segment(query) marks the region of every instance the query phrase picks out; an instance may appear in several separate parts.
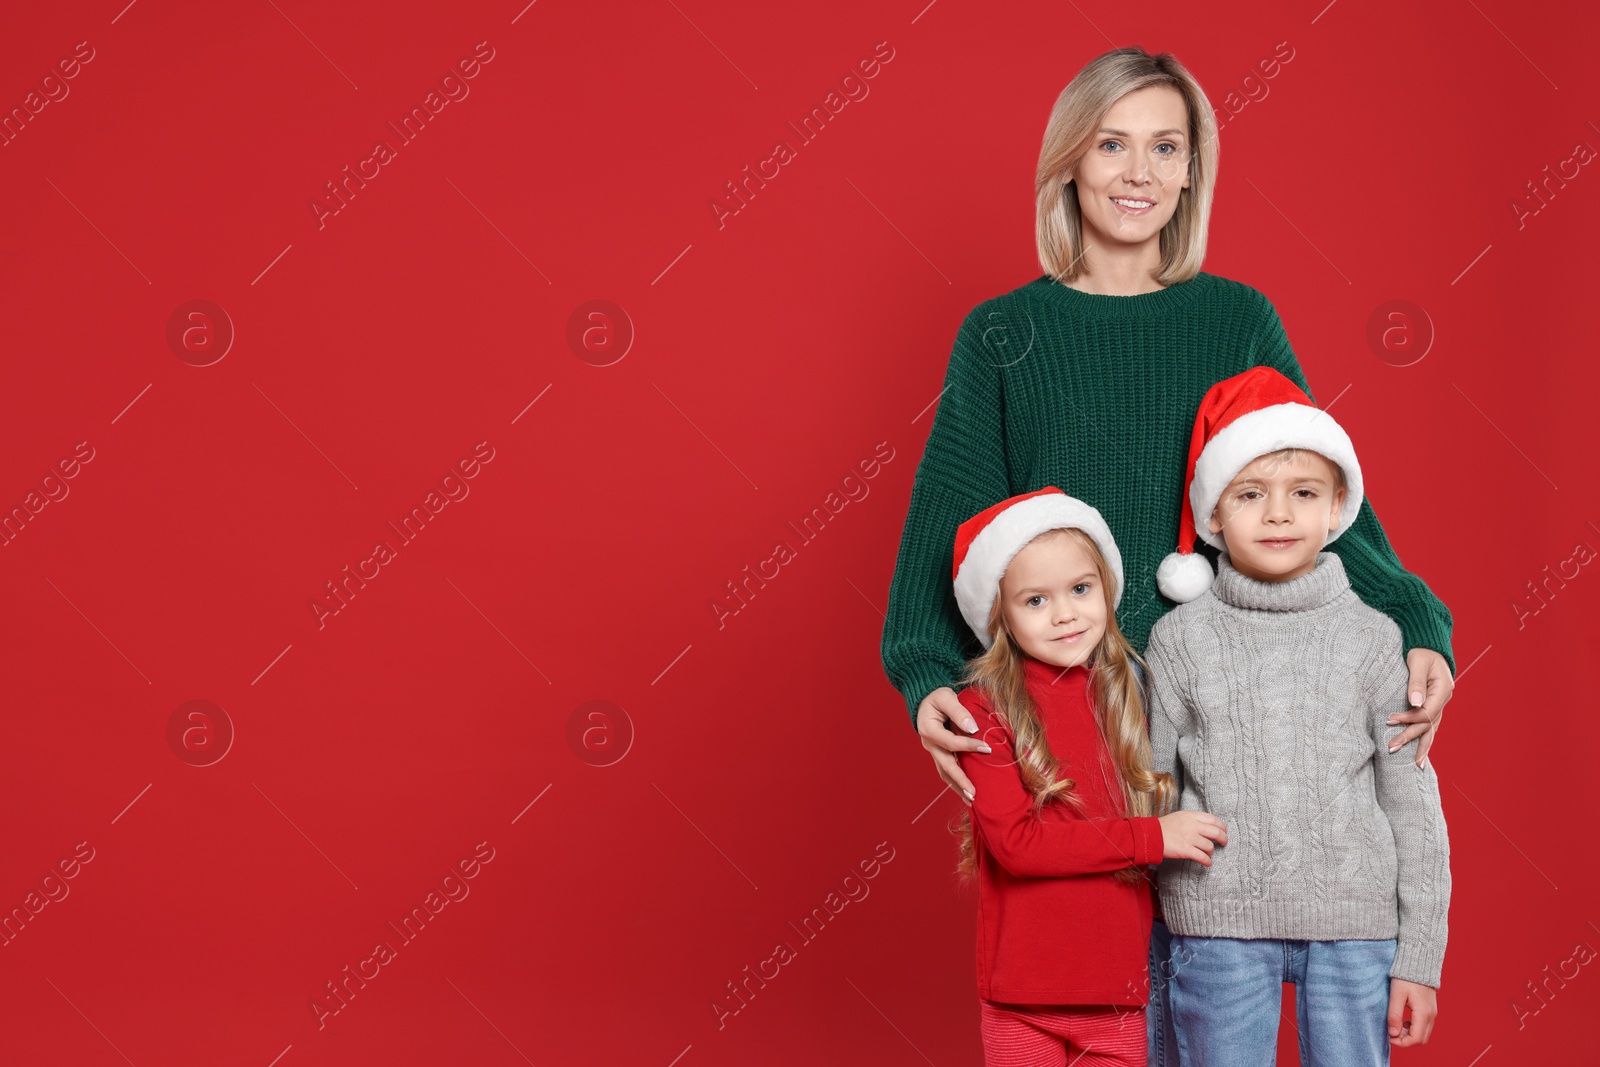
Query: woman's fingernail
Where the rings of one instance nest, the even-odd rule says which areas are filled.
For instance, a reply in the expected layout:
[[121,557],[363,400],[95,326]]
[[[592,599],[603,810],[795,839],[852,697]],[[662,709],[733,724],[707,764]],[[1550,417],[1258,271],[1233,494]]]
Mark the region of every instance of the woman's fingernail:
[[968,724],[965,728],[969,733],[977,733],[978,731],[977,723],[973,722]]
[[1412,706],[1416,707],[1421,705],[1423,702],[1423,695],[1419,692],[1412,692],[1410,695],[1410,699]]
[[1401,746],[1398,744],[1394,744],[1389,747],[1389,752],[1392,754],[1398,751]]
[[987,744],[984,744],[977,750],[984,753],[991,753],[992,749]]
[[1390,726],[1399,725],[1399,721],[1392,717],[1387,720],[1386,725]]

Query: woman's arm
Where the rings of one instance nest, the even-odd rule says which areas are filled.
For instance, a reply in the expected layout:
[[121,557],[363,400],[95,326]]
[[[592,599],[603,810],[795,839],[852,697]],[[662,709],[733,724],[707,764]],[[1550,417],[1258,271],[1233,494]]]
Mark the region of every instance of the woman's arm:
[[962,323],[953,346],[930,434],[916,473],[890,590],[880,650],[887,677],[903,695],[915,725],[919,706],[935,689],[957,686],[969,651],[977,647],[955,603],[951,574],[954,536],[960,523],[1011,494],[1003,437],[1003,390],[999,368],[1010,356],[1003,353],[1008,340],[1000,312],[987,311],[989,301],[975,308]]
[[[1395,712],[1395,723],[1410,724],[1394,741],[1398,748],[1419,737],[1416,766],[1425,767],[1445,706],[1453,694],[1455,665],[1451,644],[1453,621],[1450,611],[1419,577],[1406,571],[1391,546],[1368,499],[1364,498],[1355,521],[1327,549],[1339,555],[1355,592],[1367,604],[1393,619],[1401,630],[1411,709]],[[1263,294],[1261,323],[1252,338],[1253,363],[1276,368],[1316,401],[1298,363],[1277,312]]]
[[[1368,499],[1364,499],[1355,522],[1327,548],[1341,557],[1353,588],[1365,603],[1390,616],[1401,628],[1405,652],[1418,647],[1432,649],[1444,656],[1453,675],[1455,666],[1451,643],[1453,620],[1449,610],[1418,576],[1407,572],[1390,544]],[[1316,402],[1275,309],[1266,301],[1263,325],[1255,340],[1254,362],[1278,369]]]

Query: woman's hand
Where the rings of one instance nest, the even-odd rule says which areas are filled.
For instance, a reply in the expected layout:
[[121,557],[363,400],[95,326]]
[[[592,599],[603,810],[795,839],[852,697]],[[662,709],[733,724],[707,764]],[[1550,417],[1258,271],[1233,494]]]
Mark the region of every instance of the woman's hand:
[[975,797],[975,791],[970,781],[961,770],[956,753],[966,751],[991,752],[991,747],[977,738],[956,733],[946,727],[946,722],[953,722],[969,735],[977,731],[977,723],[959,700],[954,688],[941,687],[928,694],[918,706],[917,727],[923,746],[932,756],[940,777],[970,805]]
[[1159,821],[1163,836],[1163,854],[1165,859],[1192,859],[1206,867],[1212,866],[1211,855],[1216,844],[1227,845],[1226,824],[1219,818],[1204,811],[1182,810],[1160,817]]
[[[1404,1047],[1428,1043],[1437,1015],[1436,989],[1400,979],[1390,979],[1390,1000],[1387,1018],[1391,1047]],[[1408,1004],[1410,1009],[1410,1020],[1404,1020],[1404,1011]]]
[[1426,766],[1427,753],[1436,738],[1444,707],[1453,694],[1454,682],[1446,659],[1436,650],[1418,647],[1407,652],[1406,661],[1410,676],[1408,692],[1412,706],[1410,710],[1391,714],[1387,725],[1412,724],[1390,742],[1391,753],[1420,736],[1416,765],[1421,768]]

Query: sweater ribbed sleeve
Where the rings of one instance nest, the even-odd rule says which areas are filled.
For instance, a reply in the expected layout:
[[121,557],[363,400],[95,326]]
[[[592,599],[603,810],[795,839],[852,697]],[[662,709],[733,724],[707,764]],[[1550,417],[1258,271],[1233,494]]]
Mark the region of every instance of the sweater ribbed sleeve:
[[1188,727],[1188,717],[1183,706],[1181,695],[1188,687],[1178,682],[1176,673],[1180,666],[1175,661],[1166,634],[1170,626],[1163,619],[1151,631],[1144,656],[1151,673],[1146,702],[1152,751],[1152,772],[1170,774],[1174,777],[1173,810],[1180,810],[1184,783],[1182,766],[1178,759],[1178,738]]
[[[1421,578],[1406,571],[1382,528],[1369,498],[1364,498],[1354,523],[1327,548],[1341,557],[1353,588],[1364,602],[1396,620],[1403,637],[1402,657],[1415,646],[1435,650],[1445,657],[1452,676],[1457,672],[1451,644],[1453,621],[1449,608],[1433,593]],[[1316,402],[1274,307],[1262,297],[1265,308],[1259,333],[1253,343],[1256,363],[1278,369]]]
[[1448,906],[1452,888],[1449,864],[1449,842],[1437,777],[1431,762],[1420,771],[1415,764],[1418,739],[1414,739],[1390,755],[1388,745],[1405,727],[1385,725],[1389,715],[1407,709],[1408,672],[1397,654],[1401,637],[1393,620],[1385,620],[1384,639],[1378,642],[1377,654],[1368,661],[1363,691],[1371,695],[1371,734],[1375,743],[1375,783],[1378,802],[1391,825],[1396,847],[1399,917],[1398,950],[1389,976],[1438,989],[1448,933]]
[[932,427],[915,478],[892,581],[880,653],[890,681],[904,696],[914,728],[917,707],[927,694],[940,687],[956,688],[968,656],[982,650],[963,622],[955,602],[951,572],[956,529],[961,522],[1011,494],[1004,448],[1005,398],[996,359],[987,358],[983,332],[985,304],[978,305],[961,324],[953,346]]

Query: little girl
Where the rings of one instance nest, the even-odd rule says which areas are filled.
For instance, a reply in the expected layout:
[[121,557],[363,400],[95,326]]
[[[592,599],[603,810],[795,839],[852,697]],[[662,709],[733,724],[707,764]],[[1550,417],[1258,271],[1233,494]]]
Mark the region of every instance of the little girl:
[[1002,501],[959,525],[954,552],[954,594],[961,613],[987,651],[968,663],[959,699],[977,721],[985,750],[960,753],[961,768],[975,787],[975,800],[962,813],[960,875],[979,880],[978,981],[986,1065],[1145,1065],[1147,1050],[1145,1019],[1153,897],[1146,866],[1182,857],[1210,867],[1213,846],[1227,842],[1223,821],[1203,811],[1179,811],[1156,817],[1175,802],[1172,777],[1154,773],[1138,671],[1143,667],[1115,623],[1123,585],[1120,554],[1100,511],[1052,486]]

